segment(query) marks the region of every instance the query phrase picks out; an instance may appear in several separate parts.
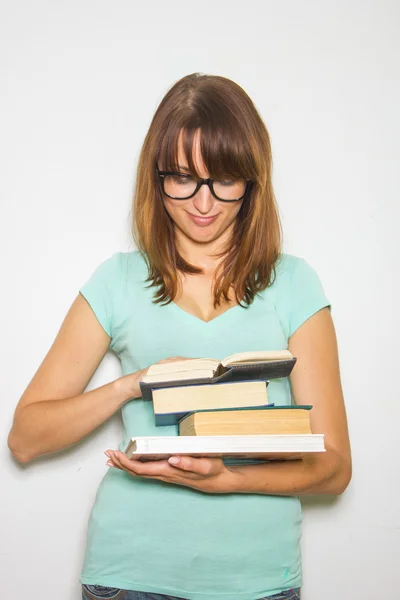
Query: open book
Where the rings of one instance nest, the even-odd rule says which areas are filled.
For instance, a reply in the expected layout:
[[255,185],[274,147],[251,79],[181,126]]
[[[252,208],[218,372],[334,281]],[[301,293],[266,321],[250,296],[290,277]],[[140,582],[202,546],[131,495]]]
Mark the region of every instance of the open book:
[[289,376],[297,359],[287,350],[278,350],[276,351],[251,351],[234,354],[225,358],[221,361],[208,358],[199,358],[152,365],[140,384],[143,399],[152,400],[152,390],[160,388],[175,387],[186,385],[224,383],[239,381],[266,380]]
[[308,452],[325,452],[324,434],[305,434],[303,435],[249,435],[227,436],[174,436],[136,437],[131,439],[125,451],[126,455],[130,458],[142,461],[165,459],[173,455],[208,456],[216,456],[242,458],[252,458],[266,460],[298,459]]

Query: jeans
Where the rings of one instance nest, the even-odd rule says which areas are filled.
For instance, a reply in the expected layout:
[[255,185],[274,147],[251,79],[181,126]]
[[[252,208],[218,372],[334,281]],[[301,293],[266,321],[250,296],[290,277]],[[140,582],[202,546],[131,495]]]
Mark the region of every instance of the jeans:
[[[153,593],[149,592],[131,591],[96,585],[88,585],[84,584],[82,587],[82,600],[159,600],[186,600],[186,599],[174,596]],[[259,600],[300,600],[300,588],[289,590],[287,590],[272,596],[265,597]]]

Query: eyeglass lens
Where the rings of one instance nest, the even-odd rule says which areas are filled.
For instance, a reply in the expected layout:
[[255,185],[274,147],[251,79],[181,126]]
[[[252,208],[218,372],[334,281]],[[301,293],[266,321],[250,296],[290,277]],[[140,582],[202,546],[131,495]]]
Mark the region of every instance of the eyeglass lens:
[[[197,180],[191,176],[174,174],[166,174],[164,177],[164,190],[166,194],[179,199],[180,198],[184,199],[194,193],[197,185]],[[214,192],[217,197],[224,200],[233,200],[241,198],[244,195],[246,187],[246,180],[243,178],[237,179],[215,180],[212,183]]]

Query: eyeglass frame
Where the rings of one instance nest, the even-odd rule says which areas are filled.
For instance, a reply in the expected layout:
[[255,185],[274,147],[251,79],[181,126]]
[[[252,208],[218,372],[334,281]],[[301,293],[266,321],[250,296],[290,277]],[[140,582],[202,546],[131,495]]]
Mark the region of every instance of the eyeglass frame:
[[196,188],[193,193],[186,197],[176,197],[172,196],[165,192],[164,179],[165,176],[168,175],[185,176],[185,174],[177,172],[171,171],[161,171],[156,167],[157,174],[158,174],[161,185],[162,190],[164,194],[168,197],[172,199],[178,200],[186,200],[194,197],[203,185],[207,185],[211,193],[218,201],[227,203],[236,202],[243,200],[249,188],[250,183],[253,181],[249,179],[245,179],[245,188],[244,192],[242,196],[238,198],[230,200],[224,199],[219,198],[216,194],[213,187],[215,178],[201,178],[197,180]]

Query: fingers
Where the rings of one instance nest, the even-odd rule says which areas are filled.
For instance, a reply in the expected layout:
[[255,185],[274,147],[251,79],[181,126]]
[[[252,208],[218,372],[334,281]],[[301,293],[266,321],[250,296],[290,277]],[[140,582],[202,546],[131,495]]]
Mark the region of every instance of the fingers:
[[[110,466],[114,466],[128,472],[133,475],[142,476],[155,477],[165,475],[166,470],[171,468],[166,460],[143,462],[134,459],[130,459],[123,453],[119,451],[108,450],[105,454],[111,458],[107,463]],[[112,464],[109,464],[110,460]]]
[[219,471],[221,459],[195,458],[187,456],[173,456],[168,459],[168,463],[176,468],[198,474],[204,476],[209,476],[214,474]]
[[109,450],[104,453],[109,457],[108,465],[125,471],[131,475],[146,478],[158,479],[166,482],[184,485],[194,486],[196,482],[203,482],[221,474],[225,470],[225,466],[221,458],[195,458],[188,456],[172,456],[168,460],[148,461],[144,462],[134,459],[128,459],[126,455],[119,451]]
[[166,359],[159,360],[156,364],[161,364],[166,363],[179,361],[190,360],[189,358],[182,356],[176,356],[174,357],[169,357]]

